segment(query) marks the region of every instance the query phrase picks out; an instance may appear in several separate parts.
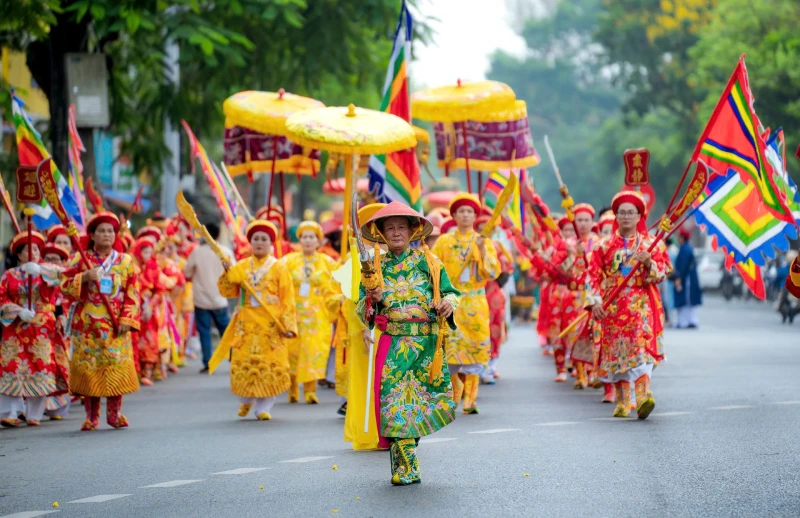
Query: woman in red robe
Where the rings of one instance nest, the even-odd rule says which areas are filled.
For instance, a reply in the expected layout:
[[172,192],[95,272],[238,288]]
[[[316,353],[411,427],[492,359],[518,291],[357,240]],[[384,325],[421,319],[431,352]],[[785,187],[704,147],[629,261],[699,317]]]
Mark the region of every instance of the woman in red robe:
[[6,271],[0,279],[0,321],[2,325],[2,345],[0,349],[0,425],[7,427],[17,427],[22,424],[17,414],[23,409],[23,397],[26,405],[26,421],[28,426],[38,426],[44,414],[47,397],[67,393],[66,374],[59,369],[56,359],[54,347],[57,340],[55,310],[54,304],[57,297],[58,277],[61,269],[55,266],[39,264],[40,252],[45,242],[43,236],[36,231],[30,234],[31,247],[28,246],[28,233],[17,234],[11,242],[9,248],[18,258],[22,265]]

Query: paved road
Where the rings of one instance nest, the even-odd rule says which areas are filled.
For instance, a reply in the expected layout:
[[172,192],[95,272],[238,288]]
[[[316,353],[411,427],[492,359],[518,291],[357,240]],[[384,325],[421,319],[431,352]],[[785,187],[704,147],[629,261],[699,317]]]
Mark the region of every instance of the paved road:
[[388,456],[385,452],[352,452],[343,441],[337,399],[331,390],[322,391],[319,406],[277,404],[271,423],[236,418],[237,402],[228,390],[227,372],[201,377],[194,366],[160,384],[125,399],[124,410],[131,422],[131,429],[78,432],[83,413],[78,408],[63,422],[47,422],[37,429],[0,430],[0,516],[31,517],[54,511],[53,518],[129,516],[135,517],[366,516],[800,516],[800,325],[781,326],[777,316],[761,305],[711,300],[703,310],[700,331],[667,331],[668,361],[656,370],[653,386],[658,407],[648,421],[609,419],[613,406],[600,404],[601,391],[579,391],[553,383],[552,359],[541,357],[532,330],[516,327],[502,357],[502,379],[497,385],[480,389],[480,416],[464,416],[420,445],[423,485],[401,488],[390,486]]

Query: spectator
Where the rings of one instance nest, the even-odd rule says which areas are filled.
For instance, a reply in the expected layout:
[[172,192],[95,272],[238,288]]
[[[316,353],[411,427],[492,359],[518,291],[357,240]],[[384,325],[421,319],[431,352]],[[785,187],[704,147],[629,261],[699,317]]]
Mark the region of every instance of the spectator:
[[[222,263],[210,246],[203,241],[190,255],[184,267],[184,274],[192,283],[196,325],[201,344],[203,365],[202,373],[208,372],[208,365],[212,355],[211,330],[212,320],[221,337],[230,322],[227,299],[221,296],[217,283],[224,270]],[[214,240],[218,239],[220,232],[219,225],[210,222],[206,227],[210,235]],[[234,257],[230,249],[220,246],[233,263]]]
[[681,228],[678,236],[679,249],[672,278],[674,283],[674,305],[677,310],[677,328],[697,328],[699,324],[697,313],[697,309],[702,303],[702,294],[698,278],[695,254],[690,242],[691,231]]

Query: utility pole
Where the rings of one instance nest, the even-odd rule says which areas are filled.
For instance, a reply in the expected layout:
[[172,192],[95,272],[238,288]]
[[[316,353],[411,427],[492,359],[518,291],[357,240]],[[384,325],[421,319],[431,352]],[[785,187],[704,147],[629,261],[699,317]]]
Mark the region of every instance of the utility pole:
[[[175,199],[178,191],[180,178],[180,134],[178,129],[173,127],[167,115],[165,122],[164,135],[164,142],[170,153],[169,157],[162,163],[161,188],[161,201],[160,206],[162,214],[168,217],[176,212],[176,204]],[[180,71],[179,66],[179,47],[172,38],[168,38],[165,45],[165,72],[176,90],[179,86]]]

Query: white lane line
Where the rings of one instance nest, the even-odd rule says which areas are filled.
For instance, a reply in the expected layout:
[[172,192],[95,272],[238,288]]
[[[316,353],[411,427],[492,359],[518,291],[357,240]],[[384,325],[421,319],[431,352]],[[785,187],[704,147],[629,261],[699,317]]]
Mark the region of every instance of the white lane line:
[[280,461],[280,463],[306,463],[318,461],[328,459],[335,458],[332,456],[318,456],[314,457],[303,457],[284,461]]
[[438,438],[432,438],[424,439],[420,440],[420,445],[436,443],[445,442],[450,441],[457,440],[457,438],[446,438],[440,437]]
[[711,410],[728,410],[747,409],[754,408],[753,406],[747,405],[726,405],[728,406],[711,407]]
[[777,405],[800,405],[800,401],[783,401],[781,402],[774,402],[768,404]]
[[592,418],[589,420],[596,421],[611,421],[609,422],[618,421],[626,421],[635,420],[639,419],[635,416],[624,417],[626,418],[610,417]]
[[132,494],[107,494],[103,495],[98,495],[91,497],[86,498],[68,502],[66,502],[72,504],[89,503],[99,503],[117,499],[132,496]]
[[566,422],[558,422],[540,423],[535,426],[562,426],[579,424],[581,423],[575,422],[568,422],[564,421]]
[[60,511],[55,511],[49,510],[51,511],[28,511],[7,515],[0,518],[33,518],[45,515],[47,514],[59,512]]
[[675,411],[671,412],[653,413],[649,416],[654,417],[667,417],[676,416],[689,415],[694,413],[695,412],[685,411]]
[[168,488],[180,486],[198,482],[202,481],[202,479],[198,480],[175,480],[156,484],[139,487],[142,488]]
[[261,471],[269,469],[265,467],[261,467],[257,468],[240,468],[221,472],[213,473],[213,475],[239,475],[244,474]]
[[520,431],[520,429],[488,429],[490,430],[477,431],[467,432],[470,434],[491,434],[502,433]]

